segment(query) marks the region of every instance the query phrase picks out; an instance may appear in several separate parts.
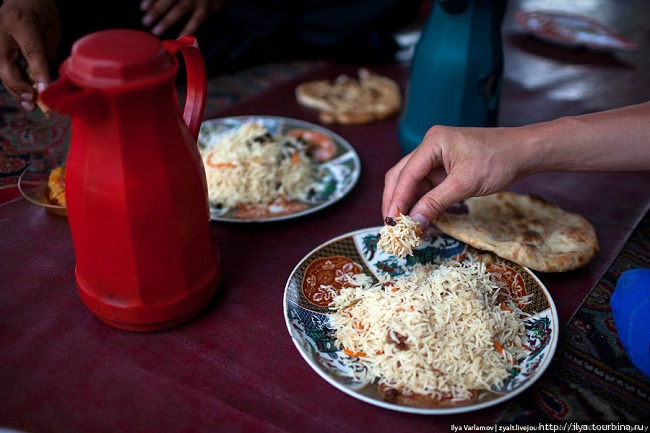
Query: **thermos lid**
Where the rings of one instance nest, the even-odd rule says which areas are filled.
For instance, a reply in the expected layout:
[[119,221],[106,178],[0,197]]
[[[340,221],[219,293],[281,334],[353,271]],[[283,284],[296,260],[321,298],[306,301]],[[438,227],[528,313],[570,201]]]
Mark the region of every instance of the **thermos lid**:
[[83,86],[106,87],[121,86],[164,74],[176,66],[176,60],[163,46],[160,40],[147,32],[128,29],[112,29],[92,33],[76,41],[73,46],[71,55],[64,63],[62,67],[66,74],[76,83]]

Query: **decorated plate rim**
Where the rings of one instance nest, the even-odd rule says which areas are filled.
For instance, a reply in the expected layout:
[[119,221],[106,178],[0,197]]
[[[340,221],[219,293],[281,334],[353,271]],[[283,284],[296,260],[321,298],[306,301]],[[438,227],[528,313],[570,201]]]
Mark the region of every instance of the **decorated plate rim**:
[[[537,311],[536,315],[547,312],[551,317],[551,327],[552,333],[548,348],[548,352],[542,362],[534,371],[534,376],[515,389],[500,396],[490,400],[470,405],[454,407],[434,408],[422,408],[397,404],[385,401],[365,395],[350,387],[340,382],[320,364],[313,360],[303,348],[295,335],[298,331],[293,328],[289,314],[289,302],[297,308],[305,310],[302,306],[296,304],[288,298],[290,286],[298,270],[319,251],[346,238],[352,238],[364,233],[378,233],[382,226],[376,226],[355,230],[335,237],[315,247],[304,256],[292,270],[286,282],[283,297],[283,312],[287,329],[295,346],[302,357],[317,374],[332,386],[357,399],[379,407],[400,412],[425,415],[445,415],[463,413],[480,410],[500,404],[515,397],[523,392],[541,378],[553,359],[558,345],[559,320],[555,304],[548,290],[535,274],[527,267],[520,266],[530,277],[545,296],[549,306],[547,310]],[[315,314],[322,314],[315,312],[311,311]],[[505,262],[511,262],[504,259]]]
[[[307,208],[297,212],[264,218],[239,218],[232,216],[223,216],[219,215],[220,212],[210,205],[210,219],[214,221],[241,223],[261,223],[287,220],[301,217],[313,213],[330,206],[339,201],[349,194],[359,181],[361,170],[361,162],[358,154],[350,142],[338,134],[324,127],[304,120],[281,116],[263,115],[241,115],[237,116],[229,116],[203,120],[201,127],[202,130],[204,124],[223,124],[229,121],[236,122],[240,122],[261,120],[276,121],[280,130],[285,125],[296,126],[315,131],[324,133],[331,137],[335,144],[344,148],[345,152],[337,157],[337,159],[344,155],[352,160],[354,168],[349,177],[343,189],[326,200],[312,206],[308,204]],[[321,166],[333,163],[331,159],[318,165]],[[201,138],[199,135],[199,142]]]
[[[554,10],[518,10],[514,12],[515,21],[520,28],[526,32],[542,40],[568,47],[578,47],[583,46],[598,50],[610,51],[616,49],[633,51],[641,49],[639,44],[631,41],[618,34],[614,29],[604,23],[583,14],[579,14],[566,11]],[[555,28],[569,32],[580,30],[574,26],[568,26],[555,21],[559,19],[566,19],[573,20],[598,31],[598,35],[606,34],[610,42],[602,42],[595,39],[590,41],[580,40],[574,40],[562,35],[550,34],[543,29],[535,28],[526,21],[527,18],[536,15],[541,16],[550,20]]]

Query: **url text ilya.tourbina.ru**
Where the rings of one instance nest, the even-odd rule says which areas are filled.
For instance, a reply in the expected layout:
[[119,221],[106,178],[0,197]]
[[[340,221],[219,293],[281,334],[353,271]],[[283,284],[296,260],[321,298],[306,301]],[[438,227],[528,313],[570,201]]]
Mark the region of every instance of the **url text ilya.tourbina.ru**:
[[534,424],[513,423],[499,424],[450,424],[450,431],[453,433],[470,432],[491,432],[498,433],[521,432],[531,433],[544,432],[576,432],[578,433],[595,431],[596,432],[631,432],[648,433],[650,424],[646,423],[622,422],[604,422],[600,423],[594,422],[546,422]]

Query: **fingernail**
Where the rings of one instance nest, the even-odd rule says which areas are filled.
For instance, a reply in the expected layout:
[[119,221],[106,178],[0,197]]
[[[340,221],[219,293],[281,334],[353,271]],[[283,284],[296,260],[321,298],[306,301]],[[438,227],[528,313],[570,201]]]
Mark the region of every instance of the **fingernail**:
[[22,93],[21,95],[20,93],[20,98],[25,101],[27,102],[32,100],[33,98],[33,97],[32,93]]
[[150,2],[147,0],[143,0],[140,4],[140,10],[144,11],[148,9],[150,5]]
[[34,110],[34,104],[31,102],[27,101],[23,101],[19,104],[27,111],[31,111],[30,112]]
[[160,25],[156,25],[151,31],[151,33],[157,36],[161,36],[164,31],[163,27]]
[[38,82],[36,86],[39,94],[44,91],[47,87],[46,83],[40,82]]
[[419,224],[420,227],[423,232],[427,227],[428,227],[430,223],[429,219],[425,217],[421,214],[417,213],[412,216],[411,217],[412,220]]
[[154,21],[154,17],[151,15],[147,15],[149,14],[143,16],[142,22],[144,26],[150,26]]

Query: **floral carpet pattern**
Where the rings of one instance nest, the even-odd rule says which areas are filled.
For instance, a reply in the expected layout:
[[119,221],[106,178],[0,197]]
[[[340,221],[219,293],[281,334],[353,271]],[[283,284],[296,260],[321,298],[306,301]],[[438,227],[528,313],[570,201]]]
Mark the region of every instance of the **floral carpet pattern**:
[[0,87],[0,203],[19,195],[16,187],[19,176],[26,167],[33,162],[54,153],[66,151],[69,140],[69,117],[55,113],[45,116],[42,111],[38,110],[32,113],[25,112],[3,87]]

